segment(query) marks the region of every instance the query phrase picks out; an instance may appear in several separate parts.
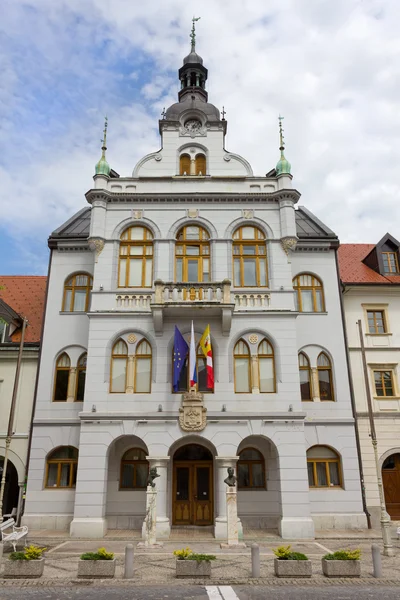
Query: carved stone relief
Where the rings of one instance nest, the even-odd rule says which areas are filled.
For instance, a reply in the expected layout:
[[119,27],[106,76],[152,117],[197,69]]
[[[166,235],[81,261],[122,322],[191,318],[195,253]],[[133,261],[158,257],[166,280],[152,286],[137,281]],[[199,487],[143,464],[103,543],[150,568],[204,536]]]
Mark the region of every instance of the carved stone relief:
[[101,253],[103,249],[105,244],[105,240],[101,238],[100,238],[92,237],[94,238],[89,238],[88,242],[89,248],[93,251],[95,251],[95,261],[97,264],[99,256]]
[[206,425],[206,414],[207,410],[204,406],[204,398],[202,393],[198,392],[193,388],[190,391],[182,395],[182,405],[179,410],[179,425],[183,431],[202,431]]

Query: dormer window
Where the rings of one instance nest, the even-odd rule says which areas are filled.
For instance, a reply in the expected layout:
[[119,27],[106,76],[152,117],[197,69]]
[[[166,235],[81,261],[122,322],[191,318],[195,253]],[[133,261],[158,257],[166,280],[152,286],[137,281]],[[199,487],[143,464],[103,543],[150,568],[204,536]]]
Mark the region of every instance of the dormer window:
[[7,322],[0,318],[0,343],[4,343],[7,336],[6,334],[7,330],[8,324]]
[[398,257],[396,252],[382,252],[383,264],[385,273],[398,273],[399,271],[399,266]]

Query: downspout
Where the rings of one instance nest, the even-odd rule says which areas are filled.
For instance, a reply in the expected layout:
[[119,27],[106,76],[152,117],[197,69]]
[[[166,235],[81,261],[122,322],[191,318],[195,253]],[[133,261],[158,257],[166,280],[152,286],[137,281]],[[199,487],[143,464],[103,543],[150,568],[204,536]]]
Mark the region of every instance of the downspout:
[[351,371],[349,348],[347,331],[342,291],[342,287],[340,277],[337,250],[335,248],[335,256],[340,302],[341,314],[342,318],[344,339],[346,359],[348,377],[350,393],[352,412],[355,423],[355,433],[360,480],[362,497],[363,510],[366,516],[367,520],[368,529],[372,529],[371,516],[367,507],[363,468],[361,456],[361,447],[358,424],[358,420],[353,383]]
[[30,426],[28,440],[28,445],[27,456],[25,466],[25,474],[24,483],[25,489],[23,495],[19,517],[16,525],[20,525],[21,518],[24,513],[25,503],[26,489],[31,451],[31,447],[33,432],[33,421],[35,413],[37,399],[37,395],[39,376],[40,372],[43,341],[46,314],[47,310],[48,296],[53,250],[51,248],[50,251],[46,288],[43,318],[40,336],[37,373],[36,376],[32,409],[30,421]]
[[14,418],[18,392],[21,367],[24,344],[25,332],[28,321],[24,316],[23,319],[22,329],[16,368],[13,391],[10,409],[7,432],[5,453],[3,467],[2,478],[0,488],[0,516],[3,516],[3,500],[5,488],[7,467],[8,463],[8,455],[14,431]]

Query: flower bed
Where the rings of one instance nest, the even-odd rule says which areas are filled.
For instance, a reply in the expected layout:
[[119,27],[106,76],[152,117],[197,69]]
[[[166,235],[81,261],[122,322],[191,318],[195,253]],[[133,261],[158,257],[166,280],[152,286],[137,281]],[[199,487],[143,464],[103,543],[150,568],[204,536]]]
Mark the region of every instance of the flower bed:
[[322,566],[323,574],[328,577],[361,577],[361,565],[360,561],[361,551],[357,549],[355,550],[340,550],[331,554],[325,555],[322,559]]
[[38,578],[42,576],[44,570],[45,560],[42,555],[46,548],[41,548],[31,545],[23,551],[15,552],[10,553],[9,559],[4,562],[4,570],[3,577],[10,579],[23,579]]
[[107,552],[105,548],[99,548],[97,552],[90,552],[82,554],[78,563],[78,578],[94,579],[95,578],[112,578],[115,576],[116,560],[113,553]]
[[174,555],[177,557],[176,564],[176,578],[207,578],[211,577],[211,562],[217,558],[213,555],[195,553],[189,548],[174,551]]
[[293,577],[310,578],[312,574],[312,563],[305,554],[291,551],[291,545],[287,546],[282,546],[275,549],[273,551],[276,557],[274,560],[274,569],[276,577],[288,577],[295,578]]

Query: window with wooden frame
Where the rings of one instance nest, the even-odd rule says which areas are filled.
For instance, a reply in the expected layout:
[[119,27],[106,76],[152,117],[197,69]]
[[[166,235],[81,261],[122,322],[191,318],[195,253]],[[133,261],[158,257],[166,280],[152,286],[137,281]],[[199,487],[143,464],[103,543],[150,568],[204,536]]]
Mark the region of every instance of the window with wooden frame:
[[368,328],[370,334],[383,334],[387,332],[387,328],[384,310],[367,310]]
[[207,231],[199,226],[189,225],[180,229],[176,237],[175,252],[175,281],[180,282],[196,283],[199,282],[211,282],[210,261],[210,250],[209,235]]
[[399,271],[399,265],[397,252],[382,252],[382,255],[384,270],[385,273],[398,273]]
[[87,312],[89,308],[90,293],[92,289],[92,277],[86,273],[77,273],[67,280],[64,285],[64,290],[62,310],[64,312]]
[[251,359],[249,347],[243,339],[240,339],[236,344],[234,350],[234,381],[235,393],[251,393]]
[[76,401],[81,402],[84,400],[84,396],[86,373],[87,353],[83,353],[79,359],[77,364],[76,381],[76,393],[75,395]]
[[301,400],[304,401],[312,401],[312,386],[311,369],[309,360],[306,354],[302,352],[300,352],[298,357],[299,365],[300,382]]
[[146,339],[142,339],[137,345],[136,352],[134,386],[134,393],[150,393],[151,391],[152,354],[151,347]]
[[263,339],[258,346],[258,357],[259,379],[259,385],[260,393],[274,393],[276,390],[276,384],[274,360],[274,352],[270,343],[265,339]]
[[76,448],[69,446],[63,446],[51,452],[47,459],[46,466],[45,488],[74,488],[76,484],[78,457],[78,451]]
[[0,343],[4,343],[6,339],[7,336],[6,336],[8,325],[8,323],[4,320],[1,317],[0,319]]
[[233,235],[233,261],[234,287],[268,287],[267,257],[265,236],[263,232],[257,228],[252,226],[242,226],[235,231]]
[[[198,343],[196,353],[197,381],[197,390],[203,393],[214,393],[214,389],[207,388],[207,376],[206,359],[200,345]],[[182,393],[190,390],[190,386],[188,366],[188,355],[185,359],[180,375],[178,386],[178,392],[172,392],[175,393]],[[173,368],[174,370],[173,361],[173,355],[172,358],[172,381],[173,379]],[[213,357],[213,365],[215,370],[215,354]]]
[[317,362],[318,377],[319,387],[319,395],[321,401],[333,401],[334,399],[333,383],[332,374],[332,367],[330,359],[323,351],[318,357]]
[[128,347],[124,340],[120,339],[114,344],[112,351],[111,364],[110,389],[110,393],[125,393],[126,389],[128,354]]
[[342,484],[340,458],[334,450],[325,446],[314,446],[307,451],[307,460],[309,487],[312,488],[341,488]]
[[181,176],[185,175],[189,176],[190,174],[190,170],[191,160],[189,155],[187,154],[182,154],[180,157],[180,174]]
[[149,470],[149,464],[146,458],[146,453],[142,449],[136,448],[132,448],[125,452],[121,460],[120,479],[119,490],[142,490],[146,489]]
[[70,372],[71,363],[68,354],[64,352],[58,357],[56,364],[54,391],[53,401],[58,402],[63,402],[67,401],[68,395],[68,386],[69,382]]
[[237,463],[238,483],[238,489],[258,489],[265,488],[265,461],[260,451],[254,448],[246,448],[239,453],[239,459]]
[[373,373],[375,390],[375,396],[381,398],[386,398],[395,397],[396,395],[394,379],[394,373],[392,369],[378,370],[373,369]]
[[125,230],[120,237],[119,258],[119,266],[118,287],[129,288],[137,288],[152,287],[153,265],[153,233],[148,229],[141,226],[132,226]]
[[296,276],[293,280],[293,286],[296,293],[295,295],[296,299],[296,307],[299,312],[325,312],[325,306],[323,286],[320,280],[316,277],[310,274],[303,273]]
[[195,158],[195,173],[198,177],[200,175],[205,176],[206,174],[206,158],[204,154],[197,154]]

